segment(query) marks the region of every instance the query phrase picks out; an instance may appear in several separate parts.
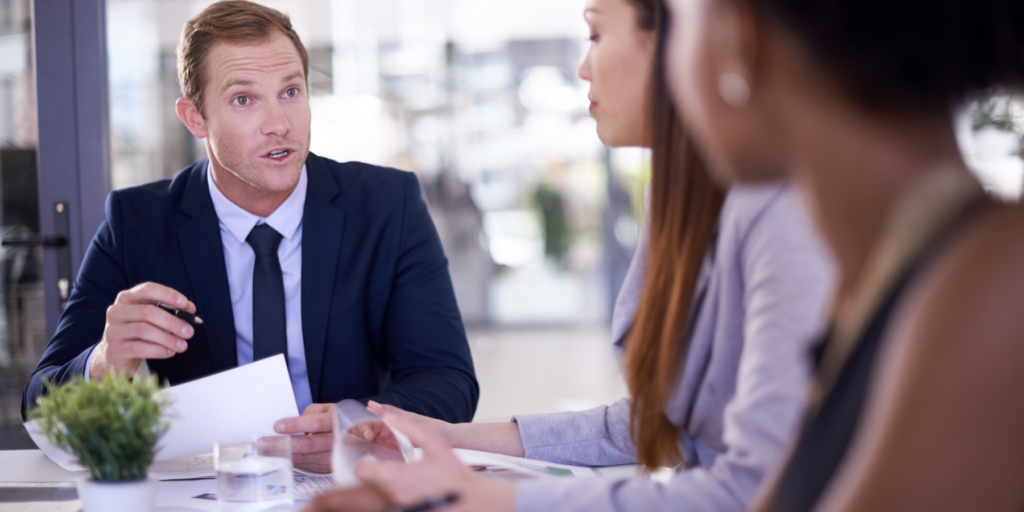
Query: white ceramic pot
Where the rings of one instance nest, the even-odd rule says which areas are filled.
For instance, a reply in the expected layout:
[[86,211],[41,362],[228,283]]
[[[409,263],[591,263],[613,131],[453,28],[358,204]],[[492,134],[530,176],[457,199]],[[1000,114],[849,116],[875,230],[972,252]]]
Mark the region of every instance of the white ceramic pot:
[[155,507],[157,483],[153,478],[134,482],[120,482],[114,483],[96,482],[86,478],[78,482],[78,493],[84,507],[84,512],[151,512]]

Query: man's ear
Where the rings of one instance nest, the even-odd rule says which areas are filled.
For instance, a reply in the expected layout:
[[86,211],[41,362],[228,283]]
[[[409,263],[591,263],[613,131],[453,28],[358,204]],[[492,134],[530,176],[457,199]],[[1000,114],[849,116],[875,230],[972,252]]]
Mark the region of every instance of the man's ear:
[[208,133],[205,119],[196,106],[194,101],[189,98],[179,98],[175,103],[177,116],[190,132],[198,138],[203,139],[207,137]]

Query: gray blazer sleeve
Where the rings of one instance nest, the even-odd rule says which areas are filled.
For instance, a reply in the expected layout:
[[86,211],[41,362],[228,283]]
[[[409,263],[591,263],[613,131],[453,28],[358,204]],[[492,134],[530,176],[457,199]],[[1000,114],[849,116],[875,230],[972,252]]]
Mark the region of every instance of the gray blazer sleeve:
[[518,424],[527,458],[574,465],[593,466],[604,466],[636,463],[635,450],[629,431],[630,403],[624,398],[609,406],[601,406],[587,411],[521,416],[513,417]]
[[[727,448],[712,461],[701,461],[701,466],[679,472],[667,484],[644,479],[556,479],[521,482],[516,490],[517,511],[569,511],[602,512],[645,510],[677,510],[717,512],[745,511],[766,474],[776,462],[799,424],[810,376],[809,348],[820,331],[832,290],[833,272],[831,261],[812,229],[795,194],[773,204],[749,232],[741,254],[745,291],[744,346],[739,368],[735,395],[725,409],[723,439]],[[554,414],[546,420],[529,420],[524,442],[536,448],[528,456],[541,455],[579,463],[625,459],[627,445],[617,439],[624,417],[611,413],[621,402],[599,412],[569,413],[563,421],[571,427],[560,433]],[[568,431],[593,433],[589,447],[568,445],[567,450],[546,445],[573,438]],[[583,453],[598,454],[589,460]]]

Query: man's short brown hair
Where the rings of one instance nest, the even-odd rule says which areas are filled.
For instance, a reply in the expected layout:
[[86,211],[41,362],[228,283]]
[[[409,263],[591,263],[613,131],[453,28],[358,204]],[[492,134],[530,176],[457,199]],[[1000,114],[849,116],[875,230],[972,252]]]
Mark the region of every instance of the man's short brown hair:
[[272,37],[276,31],[288,37],[296,47],[304,68],[304,75],[308,80],[309,60],[307,51],[292,27],[288,16],[274,9],[244,0],[225,0],[209,6],[185,25],[177,49],[177,72],[182,95],[192,100],[201,114],[204,114],[202,93],[204,82],[203,68],[208,54],[215,43],[224,42],[241,45],[261,43]]

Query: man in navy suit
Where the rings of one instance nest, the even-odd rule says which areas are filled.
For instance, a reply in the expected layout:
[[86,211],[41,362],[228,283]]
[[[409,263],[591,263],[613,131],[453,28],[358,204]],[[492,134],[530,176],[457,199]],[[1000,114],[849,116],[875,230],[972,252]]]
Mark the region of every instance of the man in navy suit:
[[[44,380],[62,383],[79,374],[94,380],[110,373],[132,376],[144,360],[158,377],[175,385],[277,354],[285,355],[301,417],[279,420],[274,429],[284,434],[309,433],[293,445],[296,466],[323,472],[330,470],[330,405],[343,399],[373,400],[452,422],[471,421],[478,399],[478,385],[442,248],[414,174],[358,163],[340,163],[311,154],[307,54],[285,15],[257,4],[235,0],[213,4],[186,25],[178,51],[179,79],[184,97],[176,101],[177,115],[194,135],[205,140],[209,157],[177,173],[173,178],[110,193],[106,206],[106,217],[87,252],[65,312],[23,395],[23,411],[44,392]],[[198,314],[204,322],[194,326],[153,305],[155,300]]]

